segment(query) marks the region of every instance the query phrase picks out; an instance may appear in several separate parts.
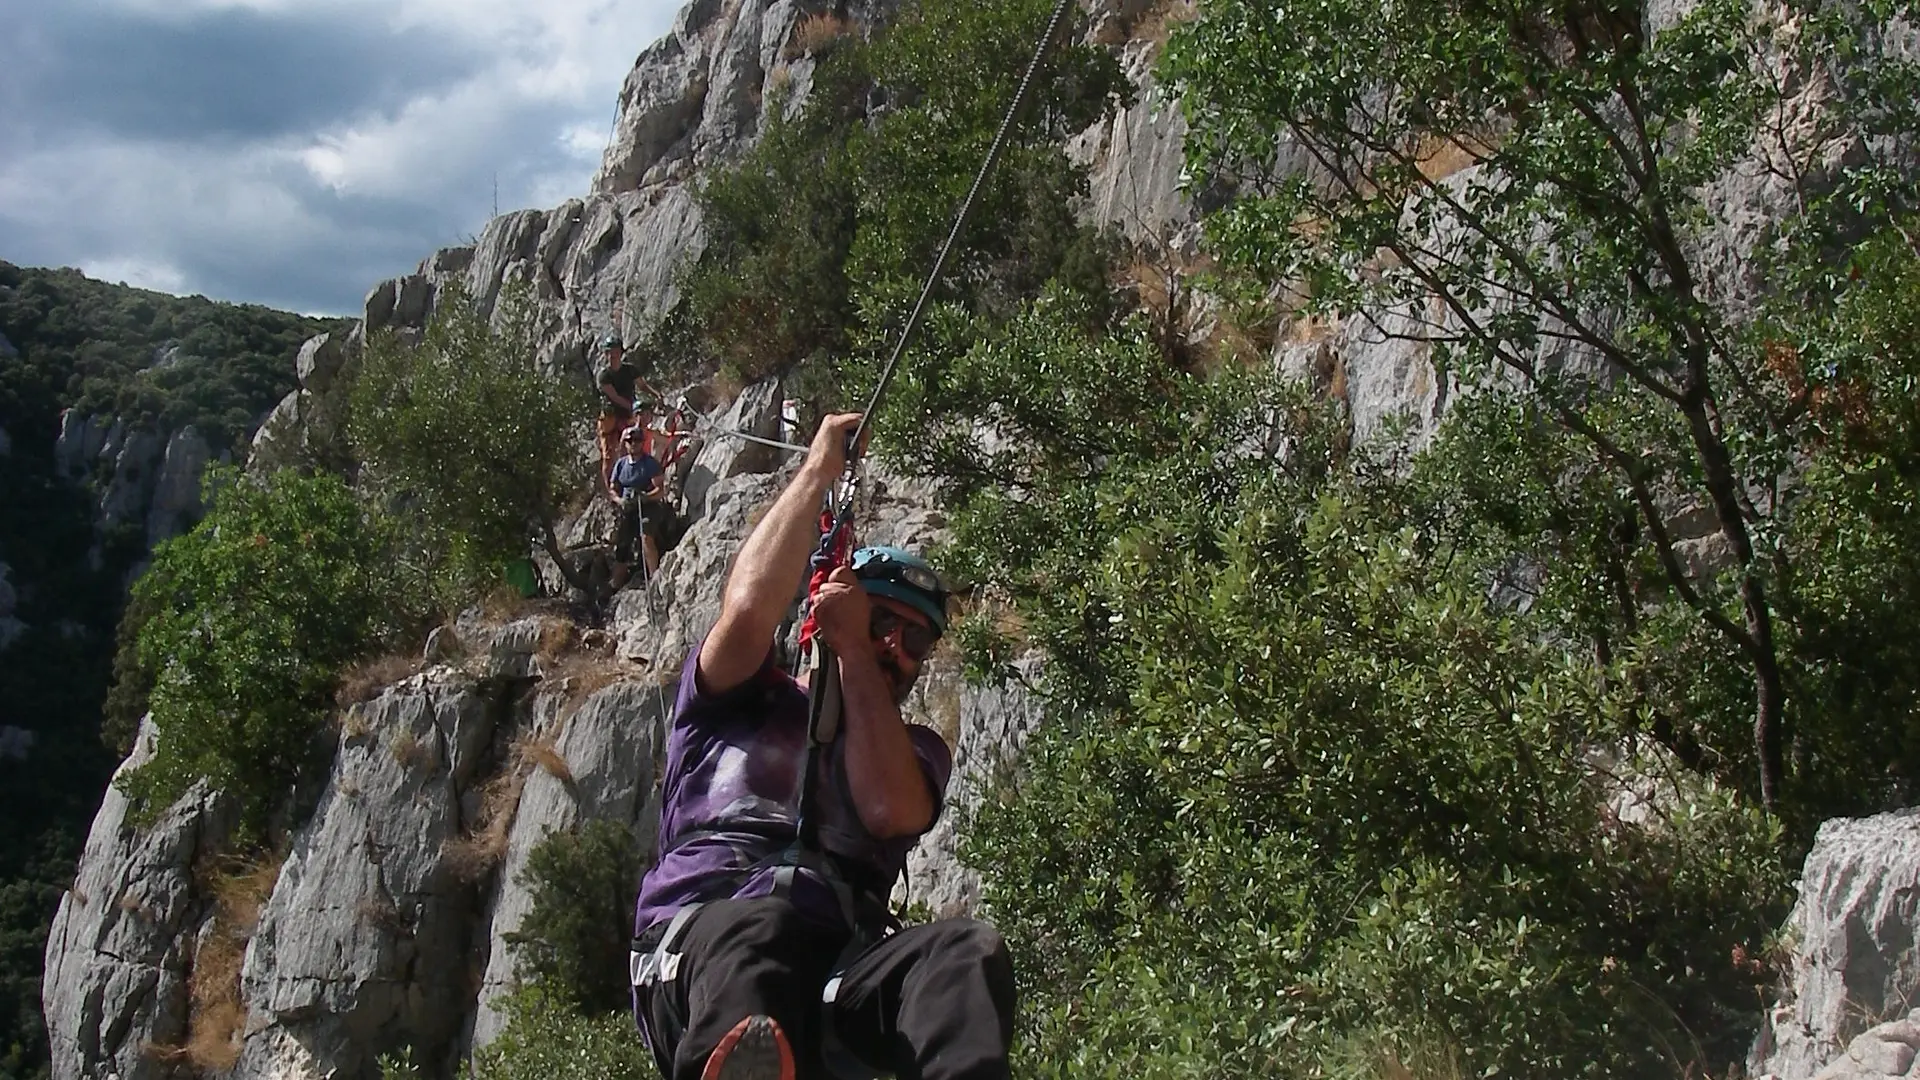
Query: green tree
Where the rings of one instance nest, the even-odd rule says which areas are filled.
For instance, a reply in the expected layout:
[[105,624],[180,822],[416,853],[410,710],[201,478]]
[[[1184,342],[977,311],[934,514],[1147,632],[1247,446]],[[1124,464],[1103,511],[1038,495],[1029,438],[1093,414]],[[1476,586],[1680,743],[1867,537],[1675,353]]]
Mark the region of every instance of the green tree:
[[583,1016],[567,1002],[535,988],[525,988],[508,997],[503,1004],[510,1021],[497,1039],[475,1054],[469,1069],[462,1072],[479,1080],[602,1080],[607,1077],[635,1077],[651,1075],[655,1070],[652,1055],[634,1027],[632,1016],[626,1012]]
[[[1577,482],[1605,485],[1626,515],[1580,514],[1572,530],[1596,521],[1632,539],[1613,560],[1624,581],[1593,574],[1589,609],[1656,594],[1662,613],[1619,611],[1608,632],[1626,639],[1653,622],[1686,639],[1684,681],[1736,663],[1747,677],[1730,702],[1692,696],[1699,741],[1727,755],[1730,729],[1744,729],[1747,746],[1724,767],[1771,808],[1799,814],[1789,751],[1824,737],[1817,714],[1792,698],[1784,623],[1796,606],[1778,540],[1796,492],[1792,462],[1811,432],[1747,331],[1752,307],[1777,289],[1801,304],[1833,290],[1833,238],[1881,230],[1913,198],[1895,132],[1913,130],[1915,67],[1884,44],[1902,5],[1791,4],[1770,20],[1743,2],[1714,0],[1668,16],[1635,6],[1352,2],[1319,0],[1274,19],[1264,4],[1221,0],[1171,45],[1166,68],[1186,99],[1196,182],[1244,191],[1208,223],[1217,252],[1262,280],[1296,282],[1308,311],[1373,322],[1382,334],[1429,341],[1440,378],[1470,386],[1501,381],[1522,391],[1511,422],[1584,461]],[[1759,199],[1781,219],[1782,270],[1726,241],[1713,207],[1730,188]],[[1689,515],[1707,522],[1721,565],[1690,567],[1680,531]],[[1674,606],[1691,612],[1698,634],[1669,617]],[[1592,549],[1605,542],[1591,533],[1565,540]],[[1539,555],[1532,536],[1509,555]]]
[[194,530],[161,546],[149,571],[135,584],[136,601],[152,612],[139,634],[140,659],[154,679],[149,701],[157,740],[155,757],[118,781],[146,815],[158,813],[202,779],[240,798],[246,825],[257,830],[314,757],[337,676],[346,664],[390,639],[401,625],[388,529],[367,516],[347,486],[337,478],[282,472],[263,480],[216,468],[206,480],[212,510]]
[[550,833],[532,851],[518,882],[532,890],[532,906],[518,929],[505,937],[520,961],[520,981],[589,1014],[618,1010],[630,994],[627,948],[633,899],[643,867],[632,830],[615,821],[590,821],[575,829]]
[[[688,277],[689,306],[701,340],[743,380],[790,370],[810,358],[837,365],[842,379],[871,382],[873,356],[884,351],[905,317],[994,136],[1052,6],[1042,0],[942,1],[912,5],[870,42],[842,42],[818,65],[811,94],[792,119],[776,115],[764,140],[737,165],[710,176],[700,194],[713,239]],[[1050,61],[935,295],[948,312],[931,324],[942,331],[915,360],[922,372],[964,350],[975,317],[990,327],[1057,278],[1090,297],[1104,295],[1111,242],[1078,219],[1074,201],[1086,194],[1085,170],[1068,162],[1060,143],[1131,94],[1112,56],[1068,31],[1050,52]],[[909,390],[899,415],[910,419],[941,406]]]
[[425,335],[414,345],[393,334],[376,335],[363,354],[350,398],[348,438],[364,464],[359,484],[382,495],[409,527],[408,561],[432,582],[443,604],[453,605],[499,578],[500,567],[538,545],[579,586],[555,530],[589,473],[577,444],[590,412],[586,389],[565,375],[541,370],[536,351],[542,314],[531,298],[516,290],[504,291],[490,319],[456,289],[442,293]]

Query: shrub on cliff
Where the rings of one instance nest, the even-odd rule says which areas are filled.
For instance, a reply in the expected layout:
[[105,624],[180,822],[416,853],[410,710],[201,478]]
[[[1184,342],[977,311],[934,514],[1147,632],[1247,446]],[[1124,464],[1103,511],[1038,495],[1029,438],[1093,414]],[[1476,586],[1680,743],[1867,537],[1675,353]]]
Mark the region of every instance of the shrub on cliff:
[[590,1014],[618,1009],[627,1002],[630,991],[627,955],[633,901],[643,866],[632,830],[614,821],[590,821],[575,829],[552,832],[532,850],[519,882],[532,890],[532,905],[517,931],[505,935],[516,954],[520,981]]
[[[888,347],[908,311],[988,148],[1052,5],[1042,0],[915,4],[867,43],[844,43],[819,65],[808,100],[793,118],[774,117],[765,138],[737,165],[711,174],[700,193],[711,240],[688,278],[687,299],[700,339],[744,382],[815,359],[837,364],[845,379],[871,379],[870,357]],[[1113,56],[1073,37],[1057,43],[934,297],[961,314],[933,355],[950,354],[965,335],[966,315],[1002,319],[1056,278],[1089,295],[1103,295],[1110,242],[1076,215],[1075,202],[1086,195],[1085,169],[1068,161],[1061,143],[1130,93]]]
[[556,528],[590,473],[580,454],[579,440],[590,411],[586,388],[561,374],[541,371],[537,357],[541,309],[521,290],[504,292],[490,321],[456,288],[440,296],[432,321],[417,345],[390,334],[375,335],[361,359],[349,409],[349,437],[363,464],[359,485],[382,496],[394,515],[407,523],[405,553],[409,569],[423,574],[445,606],[453,607],[500,580],[500,567],[538,545],[567,570]]
[[370,517],[338,477],[281,472],[264,480],[217,468],[206,478],[212,509],[192,531],[157,548],[151,569],[135,584],[136,602],[150,614],[139,632],[140,660],[153,677],[149,703],[158,741],[154,758],[118,782],[146,817],[162,811],[200,779],[239,797],[248,826],[259,827],[311,760],[338,673],[349,661],[379,646],[400,623],[390,532]]

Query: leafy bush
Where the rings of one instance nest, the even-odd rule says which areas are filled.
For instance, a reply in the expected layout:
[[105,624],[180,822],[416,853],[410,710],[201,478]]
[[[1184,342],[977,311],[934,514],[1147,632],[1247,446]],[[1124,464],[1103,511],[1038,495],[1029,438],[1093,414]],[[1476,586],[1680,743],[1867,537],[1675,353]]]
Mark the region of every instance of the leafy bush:
[[532,890],[533,902],[518,931],[508,934],[506,939],[516,952],[521,980],[549,997],[591,1014],[619,1008],[629,996],[627,954],[633,899],[642,869],[636,840],[628,827],[612,821],[591,821],[574,830],[552,832],[534,848],[518,882]]
[[515,993],[502,1003],[510,1021],[497,1039],[474,1054],[470,1069],[462,1071],[476,1080],[604,1080],[609,1077],[645,1077],[656,1072],[652,1057],[628,1013],[615,1013],[587,1016],[576,1011],[569,1003],[530,986]]
[[389,530],[367,516],[343,481],[282,471],[263,481],[217,468],[207,478],[212,510],[194,530],[161,546],[148,573],[136,583],[136,601],[153,613],[139,632],[140,661],[154,676],[150,702],[158,740],[155,757],[119,782],[145,814],[155,814],[203,779],[240,797],[248,825],[258,827],[311,759],[337,675],[348,662],[377,646],[400,626]]
[[[741,382],[788,371],[810,359],[841,366],[845,378],[872,380],[867,360],[891,344],[986,152],[1051,7],[1042,0],[946,1],[913,5],[870,42],[842,42],[816,69],[812,93],[792,119],[776,114],[764,139],[737,165],[710,175],[700,194],[712,240],[689,274],[687,296],[697,335]],[[1006,317],[1050,280],[1061,279],[1086,295],[1103,295],[1110,242],[1078,219],[1073,202],[1086,194],[1085,171],[1067,161],[1060,142],[1129,96],[1114,58],[1067,33],[1068,43],[1056,42],[1049,65],[950,262],[935,300],[993,321]],[[952,332],[931,354],[948,355],[964,335]]]
[[555,530],[571,497],[591,474],[580,458],[578,441],[590,410],[585,388],[539,368],[536,353],[540,309],[520,290],[503,293],[490,322],[456,289],[443,294],[422,341],[412,346],[393,334],[375,335],[362,357],[352,392],[348,428],[351,442],[364,463],[360,485],[381,494],[407,526],[409,560],[434,584],[442,603],[452,607],[498,579],[502,563],[526,556],[531,540],[566,568]]

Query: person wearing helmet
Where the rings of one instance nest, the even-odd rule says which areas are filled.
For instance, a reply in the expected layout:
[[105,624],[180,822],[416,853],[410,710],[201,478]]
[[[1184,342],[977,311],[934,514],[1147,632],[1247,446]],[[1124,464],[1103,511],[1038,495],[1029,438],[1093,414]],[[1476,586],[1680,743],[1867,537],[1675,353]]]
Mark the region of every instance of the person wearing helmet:
[[683,667],[668,736],[657,861],[641,881],[632,962],[635,1015],[666,1080],[770,1080],[883,1073],[937,1080],[1004,1080],[1014,1019],[1014,977],[1004,941],[991,927],[971,919],[948,919],[901,929],[886,905],[909,849],[938,819],[952,763],[946,744],[933,730],[905,722],[900,709],[947,625],[948,589],[927,561],[896,547],[863,548],[830,575],[813,597],[816,628],[839,664],[840,737],[819,755],[812,818],[820,837],[813,846],[797,842],[800,775],[807,760],[808,695],[775,661],[775,635],[808,565],[821,498],[846,467],[846,441],[861,417],[844,413],[824,419],[799,471],[744,542],[730,571],[717,621]]
[[[597,425],[597,437],[601,460],[600,486],[613,501],[619,502],[619,494],[613,487],[611,480],[614,465],[621,453],[623,432],[636,425],[644,432],[651,417],[647,410],[636,406],[636,388],[644,390],[656,400],[660,397],[657,391],[640,376],[637,369],[624,361],[624,344],[617,333],[608,333],[600,343],[606,365],[599,371],[598,386],[603,399],[602,410]],[[649,449],[644,439],[640,448],[644,452]]]

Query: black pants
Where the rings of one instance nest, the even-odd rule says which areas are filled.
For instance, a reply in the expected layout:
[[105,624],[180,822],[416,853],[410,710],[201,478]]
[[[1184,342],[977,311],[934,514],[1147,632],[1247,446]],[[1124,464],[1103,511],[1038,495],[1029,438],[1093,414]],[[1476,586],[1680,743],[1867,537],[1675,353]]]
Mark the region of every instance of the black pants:
[[672,1062],[668,1080],[698,1080],[711,1050],[742,1017],[761,1012],[777,1020],[792,1043],[801,1080],[821,1076],[821,1023],[830,1014],[841,1044],[874,1068],[906,1080],[1006,1080],[1016,997],[1011,962],[1001,936],[984,922],[953,918],[905,929],[867,948],[846,967],[833,1005],[821,1005],[822,990],[847,938],[821,932],[782,898],[716,901],[700,909],[688,922],[677,945],[682,958],[675,980],[639,990],[637,1004],[656,1033],[670,1027],[662,1012],[669,994],[687,1018],[687,1029],[677,1046],[654,1047],[657,1060]]
[[657,549],[663,549],[669,508],[661,501],[635,497],[622,500],[616,516],[616,527],[614,539],[616,561],[631,564],[634,560],[636,540],[643,529],[646,535],[654,540]]

